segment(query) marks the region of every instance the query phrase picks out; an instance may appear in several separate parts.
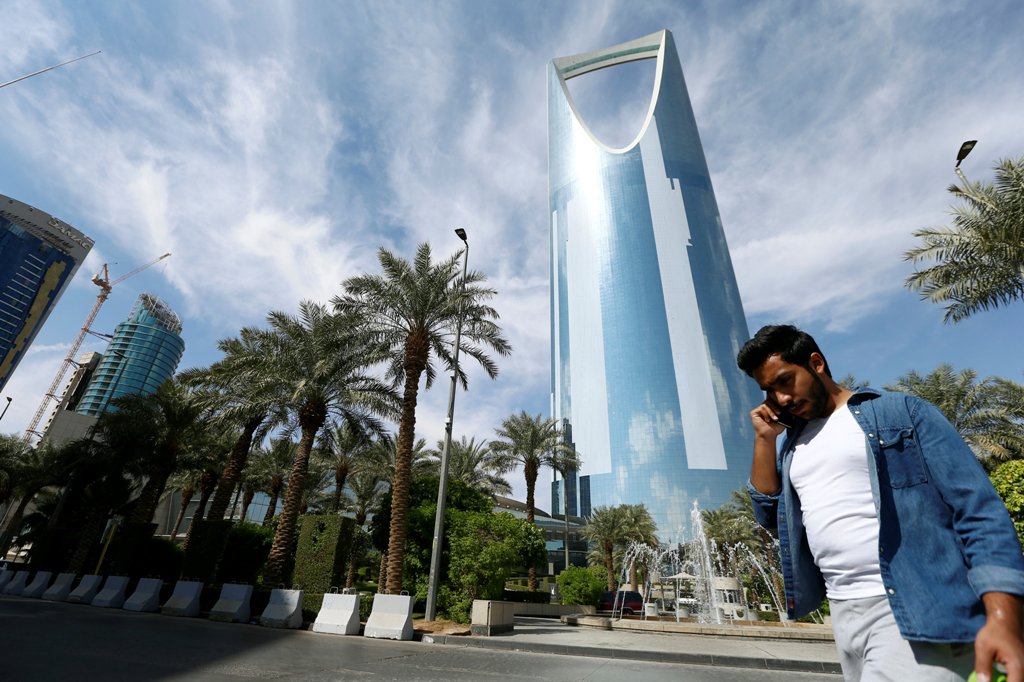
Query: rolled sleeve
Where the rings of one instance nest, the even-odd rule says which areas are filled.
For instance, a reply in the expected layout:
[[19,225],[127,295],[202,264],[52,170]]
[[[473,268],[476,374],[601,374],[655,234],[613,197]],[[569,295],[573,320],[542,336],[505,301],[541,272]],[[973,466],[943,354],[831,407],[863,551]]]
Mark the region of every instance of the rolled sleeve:
[[781,491],[773,495],[763,493],[756,489],[748,478],[746,486],[748,492],[751,498],[754,516],[757,522],[763,527],[769,530],[776,530],[778,523],[778,508]]
[[971,567],[968,571],[968,579],[973,589],[980,595],[990,592],[1001,592],[1024,597],[1024,571],[1014,569],[1001,566],[980,565]]

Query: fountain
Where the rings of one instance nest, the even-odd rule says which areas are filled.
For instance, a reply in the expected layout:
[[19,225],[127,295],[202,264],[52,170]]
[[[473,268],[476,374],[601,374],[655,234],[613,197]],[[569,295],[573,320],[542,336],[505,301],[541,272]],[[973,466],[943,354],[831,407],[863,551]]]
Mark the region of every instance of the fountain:
[[[753,574],[760,577],[784,627],[789,624],[784,616],[786,612],[778,586],[779,582],[773,567],[766,567],[749,548],[741,544],[723,548],[726,556],[721,556],[707,536],[699,503],[694,501],[691,516],[692,539],[686,545],[682,557],[677,547],[656,547],[632,541],[626,548],[623,557],[620,589],[629,582],[630,575],[634,570],[647,569],[642,591],[645,602],[650,602],[656,582],[662,585],[662,601],[664,605],[664,569],[668,568],[676,579],[673,601],[675,620],[680,620],[679,580],[692,580],[695,601],[693,615],[698,623],[707,624],[731,623],[741,611],[748,621],[752,610],[746,600],[741,577]],[[739,602],[723,599],[726,595],[738,598]],[[772,550],[778,551],[777,539]],[[613,609],[612,617],[616,618],[617,612]],[[645,609],[644,619],[649,615]]]

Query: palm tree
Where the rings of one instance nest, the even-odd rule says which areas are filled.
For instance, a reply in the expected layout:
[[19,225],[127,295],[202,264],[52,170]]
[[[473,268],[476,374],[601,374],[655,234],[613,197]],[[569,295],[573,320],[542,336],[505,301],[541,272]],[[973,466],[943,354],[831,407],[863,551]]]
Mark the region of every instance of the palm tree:
[[[512,490],[511,486],[498,470],[497,456],[492,452],[486,440],[477,443],[473,437],[468,440],[463,435],[460,440],[451,442],[448,460],[448,480],[459,480],[491,497],[498,495],[509,495]],[[434,476],[440,476],[441,460],[444,443],[443,439],[437,441],[437,448],[428,452],[427,473]]]
[[570,564],[569,543],[569,515],[567,479],[583,465],[580,456],[573,446],[566,443],[566,447],[557,451],[552,458],[551,468],[557,472],[562,479],[563,517],[564,524],[563,533],[563,544],[565,556],[565,569],[569,568]]
[[177,469],[180,456],[188,443],[199,435],[204,427],[202,403],[196,393],[172,378],[164,382],[155,393],[147,395],[127,395],[112,400],[115,410],[104,413],[96,423],[95,429],[99,439],[116,449],[137,452],[143,458],[142,471],[145,481],[128,521],[148,525],[152,520],[169,478]]
[[[557,463],[561,466],[565,466],[563,459],[575,455],[574,451],[562,442],[562,435],[556,420],[542,418],[539,414],[534,417],[523,411],[505,419],[496,431],[498,440],[492,441],[491,448],[494,454],[498,472],[505,473],[522,466],[527,489],[527,522],[534,524],[535,485],[542,466],[552,467]],[[537,588],[536,569],[532,566],[529,570],[529,589],[534,592]]]
[[958,431],[980,460],[997,462],[1024,457],[1024,386],[999,378],[988,378],[978,381],[976,372],[968,368],[957,373],[950,364],[942,364],[926,376],[913,371],[899,378],[896,383],[884,388],[917,396],[935,405]]
[[319,454],[330,466],[334,475],[334,488],[331,505],[331,511],[338,512],[342,509],[343,492],[349,475],[366,456],[373,443],[363,430],[354,429],[347,422],[333,425],[322,434],[319,445]]
[[[459,277],[460,252],[445,260],[433,264],[429,243],[422,243],[411,263],[383,248],[377,254],[384,274],[358,276],[344,281],[345,295],[331,300],[337,312],[355,317],[391,354],[386,376],[403,387],[397,444],[395,475],[392,481],[392,506],[388,553],[387,590],[395,594],[402,589],[413,446],[415,439],[416,410],[420,378],[426,374],[426,389],[430,388],[436,376],[434,357],[439,358],[448,370],[453,369],[452,338],[461,318],[474,321],[461,334],[460,351],[477,361],[491,378],[497,377],[498,368],[486,351],[487,347],[502,356],[508,355],[510,347],[496,322],[499,316],[496,310],[485,303],[497,294],[493,289],[483,286],[484,274],[473,271]],[[469,385],[467,377],[461,365],[456,371],[464,389]]]
[[375,416],[393,414],[396,403],[394,391],[366,372],[367,368],[381,361],[382,355],[366,336],[359,333],[351,321],[337,315],[330,315],[324,305],[303,301],[297,318],[279,311],[268,314],[269,330],[242,330],[258,337],[260,346],[268,352],[260,367],[247,366],[241,370],[240,379],[256,381],[257,375],[264,376],[277,387],[272,393],[287,396],[284,405],[300,433],[281,515],[264,572],[265,579],[273,585],[286,579],[294,547],[296,523],[302,502],[310,456],[316,435],[330,417],[379,431],[381,427]]
[[194,469],[186,469],[175,473],[169,480],[169,485],[180,492],[180,506],[178,515],[170,534],[170,540],[175,540],[186,515],[188,507],[196,490],[199,486],[203,471]]
[[282,422],[284,417],[279,408],[283,400],[275,391],[281,389],[268,374],[259,372],[259,368],[266,359],[268,350],[261,345],[262,335],[252,328],[242,329],[239,336],[220,340],[217,345],[224,357],[209,367],[187,370],[179,375],[183,383],[205,389],[202,393],[209,411],[221,422],[235,426],[240,429],[223,469],[216,478],[217,484],[209,510],[208,518],[216,520],[223,519],[230,503],[232,494],[242,477],[254,441],[259,442],[270,428]]
[[[657,527],[645,505],[641,503],[621,505],[623,520],[623,535],[622,539],[624,543],[634,542],[652,547],[658,547],[658,539],[656,533]],[[637,591],[638,579],[638,567],[635,562],[630,566],[629,577],[632,591]]]
[[297,444],[287,438],[271,439],[270,448],[257,447],[250,459],[250,465],[248,471],[255,488],[260,492],[266,493],[269,497],[268,506],[262,523],[265,527],[271,525],[281,494],[287,483],[288,475],[295,457]]
[[13,493],[12,497],[17,498],[18,502],[14,507],[0,536],[0,557],[4,556],[13,538],[20,534],[25,510],[34,497],[45,488],[58,482],[63,473],[62,459],[64,449],[51,445],[46,441],[33,448],[26,446],[20,449],[9,443],[10,450],[21,457],[11,466],[11,479],[10,486]]
[[934,303],[946,303],[944,322],[958,322],[978,312],[1007,305],[1024,297],[1024,157],[1016,160],[1004,159],[995,166],[995,184],[964,181],[963,186],[951,185],[947,190],[963,203],[953,208],[953,227],[925,228],[913,233],[924,243],[905,253],[904,258],[916,264],[922,261],[936,261],[935,265],[916,271],[904,284]]
[[607,575],[607,589],[613,592],[616,588],[615,571],[615,555],[616,547],[623,542],[626,530],[626,519],[622,507],[610,507],[602,506],[594,509],[583,531],[584,538],[596,544],[596,551],[606,569]]
[[0,504],[7,503],[14,491],[13,481],[16,477],[17,464],[24,459],[30,446],[27,440],[17,434],[0,434]]

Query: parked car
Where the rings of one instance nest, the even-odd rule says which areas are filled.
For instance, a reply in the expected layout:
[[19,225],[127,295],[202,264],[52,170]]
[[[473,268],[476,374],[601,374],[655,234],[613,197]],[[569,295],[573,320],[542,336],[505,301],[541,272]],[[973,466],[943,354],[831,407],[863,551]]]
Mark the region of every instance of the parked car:
[[616,600],[616,592],[604,592],[599,600],[598,609],[605,611],[610,611],[617,607],[624,614],[642,613],[644,609],[644,604],[642,595],[638,592],[633,591],[619,590],[617,603]]

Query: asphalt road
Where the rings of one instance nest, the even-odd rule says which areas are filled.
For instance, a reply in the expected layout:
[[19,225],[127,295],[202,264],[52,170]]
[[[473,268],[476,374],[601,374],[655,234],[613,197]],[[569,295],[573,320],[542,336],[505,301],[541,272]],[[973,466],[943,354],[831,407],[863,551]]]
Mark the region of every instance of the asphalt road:
[[665,680],[693,682],[749,681],[754,682],[835,682],[835,675],[782,672],[501,651],[430,644],[323,635],[305,631],[280,631],[249,625],[215,623],[202,619],[186,619],[0,596],[0,680],[7,682],[91,681],[134,682],[185,680],[192,682],[236,682],[240,680],[379,681],[394,680],[457,681],[544,680],[584,680],[596,682],[644,682]]

